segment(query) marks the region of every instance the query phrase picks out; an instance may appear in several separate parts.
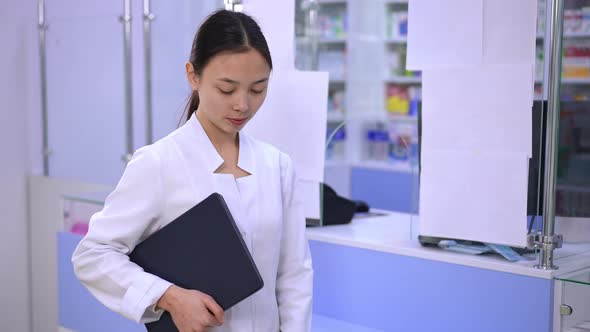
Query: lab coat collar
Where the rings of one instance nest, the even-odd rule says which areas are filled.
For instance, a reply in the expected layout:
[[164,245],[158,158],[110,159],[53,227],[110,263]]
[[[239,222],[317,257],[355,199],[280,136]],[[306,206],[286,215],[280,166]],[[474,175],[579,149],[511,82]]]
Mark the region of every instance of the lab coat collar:
[[[190,131],[195,137],[198,143],[198,148],[203,150],[206,156],[205,160],[207,171],[213,173],[223,164],[224,160],[218,152],[209,138],[201,124],[197,118],[195,112],[186,124],[189,127]],[[254,167],[249,137],[241,131],[238,133],[239,138],[238,167],[251,174],[254,174]]]

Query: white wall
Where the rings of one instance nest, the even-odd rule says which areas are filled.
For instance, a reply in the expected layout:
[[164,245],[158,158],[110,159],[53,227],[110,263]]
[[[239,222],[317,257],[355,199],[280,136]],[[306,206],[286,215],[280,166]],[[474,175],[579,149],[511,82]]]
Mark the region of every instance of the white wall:
[[30,288],[30,274],[27,210],[27,175],[31,172],[32,154],[29,143],[31,127],[27,120],[35,107],[34,91],[29,87],[35,83],[30,80],[35,76],[35,69],[28,66],[36,51],[34,35],[36,10],[34,0],[0,0],[0,167],[0,265],[0,330],[30,332],[31,313]]

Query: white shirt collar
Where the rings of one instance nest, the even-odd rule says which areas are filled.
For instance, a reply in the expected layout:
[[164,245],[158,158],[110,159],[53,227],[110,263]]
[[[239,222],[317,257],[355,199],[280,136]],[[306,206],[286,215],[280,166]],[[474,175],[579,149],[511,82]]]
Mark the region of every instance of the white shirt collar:
[[[206,157],[205,159],[207,171],[213,173],[223,164],[224,160],[218,152],[209,138],[201,124],[197,118],[195,112],[186,123],[191,134],[195,139],[197,148],[202,150]],[[238,134],[239,138],[238,165],[241,169],[251,174],[254,174],[254,162],[249,137],[240,131]]]

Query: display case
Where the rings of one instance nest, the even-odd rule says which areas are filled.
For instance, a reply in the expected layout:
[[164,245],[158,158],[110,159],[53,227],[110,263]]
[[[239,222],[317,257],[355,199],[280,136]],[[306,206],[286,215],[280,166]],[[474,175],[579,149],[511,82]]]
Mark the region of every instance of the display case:
[[136,332],[145,331],[145,327],[111,311],[97,301],[85,287],[80,283],[75,275],[71,259],[76,248],[88,229],[88,224],[92,216],[102,210],[108,192],[92,192],[88,193],[74,193],[62,195],[63,221],[61,229],[57,235],[57,291],[58,331],[117,331]]
[[567,274],[556,278],[556,311],[557,321],[555,331],[573,332],[590,331],[590,266],[588,268]]
[[62,231],[83,236],[88,232],[88,225],[91,217],[102,209],[105,200],[108,195],[108,192],[94,192],[91,193],[67,194],[63,195],[63,224],[61,229]]

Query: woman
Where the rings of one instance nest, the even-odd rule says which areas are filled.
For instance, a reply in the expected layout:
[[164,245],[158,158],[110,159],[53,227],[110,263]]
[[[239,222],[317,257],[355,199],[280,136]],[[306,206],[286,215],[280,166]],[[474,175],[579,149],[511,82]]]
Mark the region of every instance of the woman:
[[[241,130],[253,118],[265,99],[272,65],[267,43],[257,23],[245,14],[222,10],[208,17],[195,36],[190,58],[185,67],[188,80],[193,91],[187,109],[187,123],[158,142],[136,151],[116,188],[109,196],[102,211],[92,217],[88,233],[78,246],[72,258],[76,275],[97,299],[113,310],[135,321],[145,323],[158,320],[164,310],[169,312],[180,331],[266,331],[301,332],[310,330],[313,270],[305,235],[305,225],[302,200],[295,188],[296,182],[291,158],[273,147],[245,135]],[[218,192],[224,196],[264,281],[264,287],[258,292],[224,312],[211,297],[196,290],[183,289],[143,270],[127,258],[136,245],[214,192]]]

